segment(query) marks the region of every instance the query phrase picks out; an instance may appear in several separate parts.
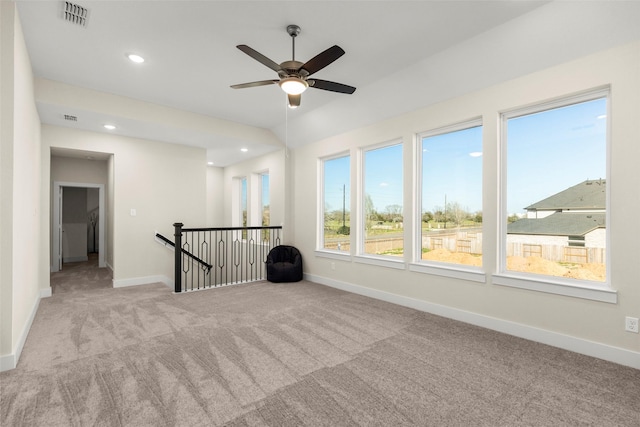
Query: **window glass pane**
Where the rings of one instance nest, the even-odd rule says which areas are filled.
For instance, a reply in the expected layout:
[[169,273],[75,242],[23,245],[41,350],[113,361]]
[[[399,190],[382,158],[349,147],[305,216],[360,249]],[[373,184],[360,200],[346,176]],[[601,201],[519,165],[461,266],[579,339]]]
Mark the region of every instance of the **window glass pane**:
[[364,253],[371,254],[397,256],[403,256],[404,248],[403,223],[403,153],[401,144],[364,151],[364,198],[363,202],[364,224]]
[[247,224],[247,178],[245,177],[241,179],[241,216],[242,214],[241,221],[241,225],[246,228]]
[[507,119],[507,165],[506,205],[507,215],[505,263],[507,270],[575,279],[604,282],[606,278],[605,260],[606,246],[606,154],[607,98],[597,99]]
[[270,226],[270,207],[269,184],[269,173],[265,173],[261,175],[262,185],[261,199],[262,209],[262,217],[261,226]]
[[323,192],[324,196],[323,225],[323,248],[325,249],[350,252],[350,211],[349,207],[350,197],[350,156],[342,157],[323,161],[323,169],[324,183]]
[[482,266],[482,126],[475,126],[468,128],[422,138],[422,147],[421,241],[421,259],[432,261],[475,266]]

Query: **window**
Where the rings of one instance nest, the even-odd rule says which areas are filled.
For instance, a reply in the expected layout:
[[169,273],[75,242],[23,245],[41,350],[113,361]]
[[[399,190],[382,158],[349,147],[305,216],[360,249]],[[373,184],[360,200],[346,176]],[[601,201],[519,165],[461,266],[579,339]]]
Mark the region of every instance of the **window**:
[[582,282],[607,282],[606,262],[607,230],[607,102],[607,91],[599,91],[540,106],[502,114],[503,136],[502,156],[504,175],[502,197],[503,208],[501,262],[501,270],[513,275],[540,280],[551,280],[565,284],[578,284]]
[[240,184],[241,186],[240,200],[241,206],[241,219],[240,223],[242,227],[246,227],[248,225],[247,222],[248,219],[247,214],[247,178],[243,177]]
[[321,162],[322,184],[322,203],[320,239],[322,249],[344,252],[350,252],[350,156],[348,155],[324,160]]
[[232,180],[231,205],[231,221],[233,227],[240,227],[244,226],[243,217],[246,219],[247,202],[246,198],[247,194],[247,186],[245,177],[234,177]]
[[403,151],[401,142],[377,148],[363,150],[363,189],[362,212],[363,216],[361,229],[363,237],[361,253],[366,254],[402,257],[404,253],[403,214]]
[[419,201],[420,213],[417,228],[420,233],[419,246],[416,257],[418,261],[422,260],[429,263],[445,263],[481,267],[482,263],[482,127],[479,119],[462,124],[424,133],[419,135],[418,156],[420,163]]
[[269,180],[269,172],[261,174],[261,211],[262,215],[261,226],[270,226],[270,211]]

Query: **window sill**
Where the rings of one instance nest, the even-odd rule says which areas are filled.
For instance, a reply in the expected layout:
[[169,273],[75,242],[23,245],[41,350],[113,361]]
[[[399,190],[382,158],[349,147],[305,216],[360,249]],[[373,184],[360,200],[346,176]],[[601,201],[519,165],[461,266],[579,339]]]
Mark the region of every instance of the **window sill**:
[[565,283],[560,280],[555,280],[551,276],[546,280],[537,280],[529,276],[523,276],[503,274],[492,275],[492,283],[498,285],[554,294],[592,300],[615,304],[617,303],[617,291],[603,286],[592,286],[588,285],[583,282],[573,284]]
[[354,257],[354,261],[358,263],[373,265],[396,269],[400,269],[405,270],[405,265],[404,258],[400,257],[387,257],[368,255],[359,255]]
[[455,264],[437,264],[415,263],[411,263],[409,266],[409,270],[415,272],[454,278],[459,279],[481,283],[486,283],[486,274],[481,269]]
[[315,250],[315,255],[318,257],[334,259],[344,261],[351,261],[351,255],[349,252],[339,251],[333,251],[321,249]]

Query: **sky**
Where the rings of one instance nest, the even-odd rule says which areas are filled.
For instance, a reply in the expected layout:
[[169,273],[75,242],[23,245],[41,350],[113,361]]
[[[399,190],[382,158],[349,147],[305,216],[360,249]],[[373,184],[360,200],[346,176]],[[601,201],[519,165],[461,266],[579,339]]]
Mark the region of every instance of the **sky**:
[[606,179],[606,98],[599,99],[509,120],[507,136],[507,210],[509,214],[525,212],[523,208],[586,180]]
[[[602,98],[547,111],[509,119],[507,125],[506,155],[507,188],[506,201],[508,214],[523,213],[525,207],[588,179],[606,179],[606,99]],[[422,139],[423,160],[422,201],[423,212],[444,207],[445,195],[448,203],[456,203],[470,212],[482,211],[482,128],[478,126],[472,128]],[[365,192],[371,196],[376,210],[383,213],[388,205],[403,205],[402,144],[365,151]],[[342,209],[343,184],[346,186],[347,211],[349,209],[350,185],[349,156],[324,162],[325,198],[331,211]]]

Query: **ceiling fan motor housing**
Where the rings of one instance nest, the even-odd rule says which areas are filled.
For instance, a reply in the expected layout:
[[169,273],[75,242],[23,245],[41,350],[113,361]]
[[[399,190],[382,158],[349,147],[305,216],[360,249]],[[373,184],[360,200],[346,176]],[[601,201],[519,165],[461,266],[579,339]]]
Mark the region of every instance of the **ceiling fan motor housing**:
[[281,70],[278,74],[281,78],[293,76],[298,77],[304,77],[308,76],[308,72],[301,67],[305,64],[298,61],[291,61],[286,61],[280,64]]

